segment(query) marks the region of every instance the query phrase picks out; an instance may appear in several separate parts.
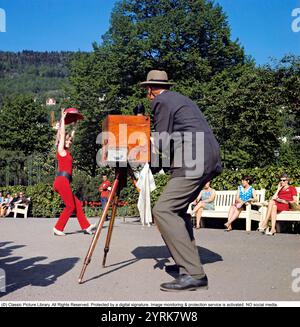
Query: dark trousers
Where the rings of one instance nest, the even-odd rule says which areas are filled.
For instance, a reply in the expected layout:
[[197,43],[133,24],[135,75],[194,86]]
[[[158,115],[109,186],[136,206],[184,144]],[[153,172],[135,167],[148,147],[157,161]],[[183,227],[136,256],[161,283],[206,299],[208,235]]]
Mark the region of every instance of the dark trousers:
[[101,202],[102,210],[104,210],[106,205],[108,201],[108,198],[104,197],[101,197]]
[[160,232],[175,262],[180,268],[180,273],[189,274],[195,278],[199,279],[205,276],[194,237],[192,224],[190,216],[186,213],[189,203],[195,199],[203,187],[213,176],[205,175],[203,177],[194,179],[183,177],[179,177],[171,178],[153,209],[153,216]]

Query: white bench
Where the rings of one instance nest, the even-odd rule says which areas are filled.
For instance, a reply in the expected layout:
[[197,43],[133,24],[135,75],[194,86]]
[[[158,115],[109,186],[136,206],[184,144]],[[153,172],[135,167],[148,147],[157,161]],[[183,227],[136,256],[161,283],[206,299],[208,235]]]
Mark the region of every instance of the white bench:
[[[215,210],[203,210],[202,214],[202,218],[228,218],[228,214],[231,206],[235,203],[235,201],[237,194],[237,190],[231,190],[227,191],[216,191],[216,195],[214,203],[215,205]],[[246,219],[246,231],[251,231],[251,220],[256,220],[260,221],[262,219],[265,208],[260,205],[259,210],[253,210],[250,204],[247,203],[246,210],[241,212],[238,219],[243,218],[241,219]],[[265,201],[265,190],[264,189],[260,190],[256,190],[258,201],[260,203]]]
[[[300,211],[283,211],[279,213],[278,212],[276,221],[300,221]],[[267,212],[267,206],[266,206],[262,208],[262,216],[258,217],[259,216],[251,216],[251,219],[256,221],[261,222],[265,219]],[[297,191],[297,205],[299,202],[300,187],[296,187]]]
[[[16,218],[18,213],[21,214],[23,214],[25,219],[27,219],[28,218],[27,213],[28,215],[29,204],[20,203],[16,203],[11,211],[12,212],[14,213],[14,218]],[[30,197],[28,200],[30,201]]]

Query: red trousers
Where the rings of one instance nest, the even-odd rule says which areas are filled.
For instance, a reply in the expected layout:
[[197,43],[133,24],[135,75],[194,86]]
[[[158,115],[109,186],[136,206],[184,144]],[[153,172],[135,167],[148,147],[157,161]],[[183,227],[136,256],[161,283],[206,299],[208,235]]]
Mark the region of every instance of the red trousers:
[[63,176],[58,176],[55,180],[53,186],[55,191],[59,194],[63,201],[65,205],[65,207],[60,216],[55,226],[59,231],[63,231],[74,209],[80,225],[82,229],[89,228],[90,224],[85,216],[82,206],[81,202],[73,193],[69,182],[67,178]]

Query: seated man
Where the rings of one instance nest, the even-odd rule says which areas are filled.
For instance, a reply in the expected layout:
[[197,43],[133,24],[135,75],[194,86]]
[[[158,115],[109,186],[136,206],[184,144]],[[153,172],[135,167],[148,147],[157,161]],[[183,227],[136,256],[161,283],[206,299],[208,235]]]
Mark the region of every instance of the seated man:
[[29,205],[30,201],[30,198],[27,198],[23,192],[21,192],[20,191],[18,200],[13,203],[16,204],[20,204]]

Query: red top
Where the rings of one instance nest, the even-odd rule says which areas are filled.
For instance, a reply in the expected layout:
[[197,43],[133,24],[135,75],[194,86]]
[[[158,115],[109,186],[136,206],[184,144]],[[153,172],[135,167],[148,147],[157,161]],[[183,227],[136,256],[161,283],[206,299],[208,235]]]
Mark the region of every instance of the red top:
[[72,167],[73,159],[69,151],[67,150],[65,150],[67,154],[63,158],[57,151],[56,157],[58,161],[58,170],[59,172],[64,171],[72,175]]
[[107,188],[111,186],[111,184],[108,179],[107,181],[101,183],[99,190],[101,193],[101,198],[108,198],[110,193],[109,189]]
[[[293,201],[293,196],[297,196],[297,191],[295,187],[291,186],[289,186],[289,187],[285,189],[283,188],[282,187],[278,194],[278,198],[288,201]],[[289,204],[281,203],[275,201],[275,203],[277,206],[277,210],[280,211],[288,211],[289,209]]]

